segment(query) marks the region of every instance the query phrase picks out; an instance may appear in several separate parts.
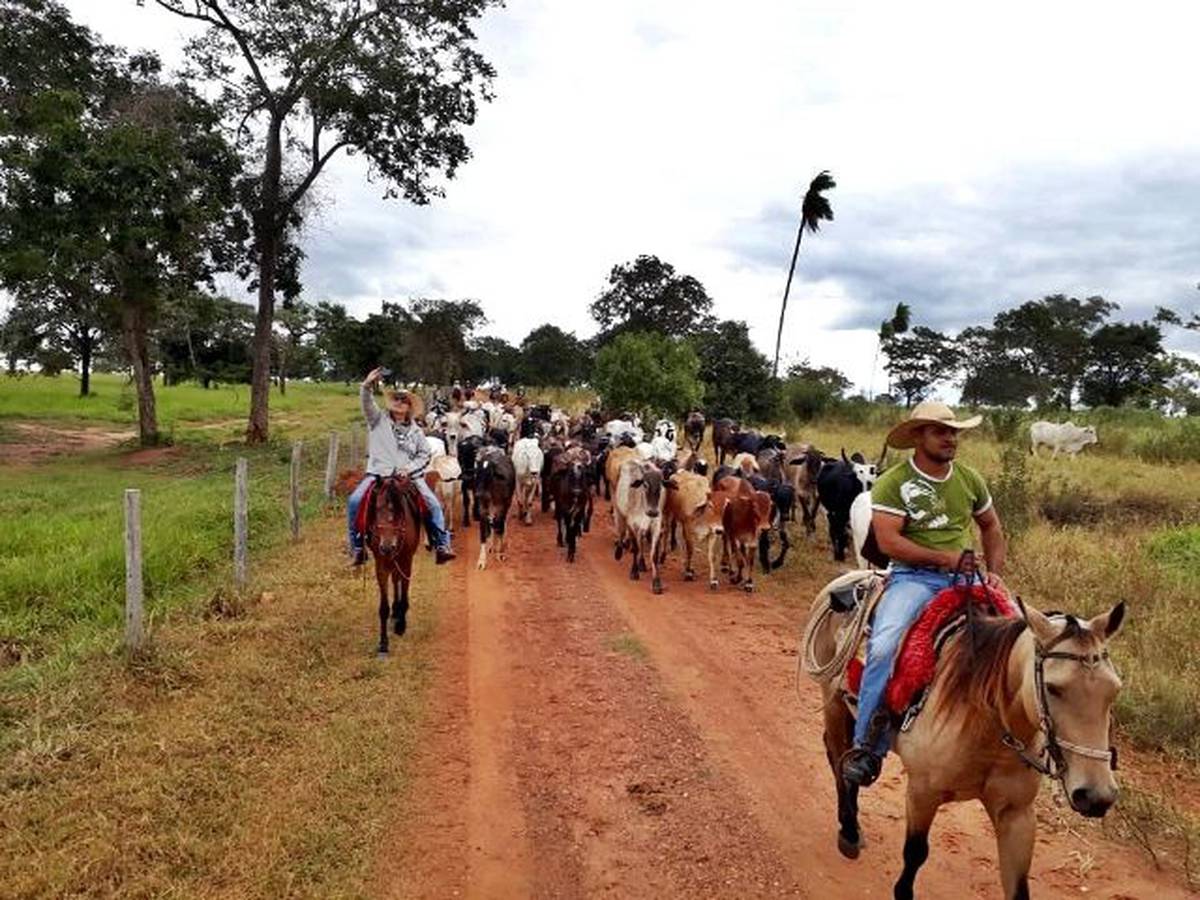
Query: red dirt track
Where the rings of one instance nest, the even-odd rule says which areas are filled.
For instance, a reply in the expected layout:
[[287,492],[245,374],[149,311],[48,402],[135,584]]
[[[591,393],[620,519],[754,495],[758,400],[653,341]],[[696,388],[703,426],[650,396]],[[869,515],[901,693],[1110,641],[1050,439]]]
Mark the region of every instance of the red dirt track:
[[[459,559],[439,619],[433,693],[411,791],[379,856],[374,894],[394,898],[493,897],[890,897],[903,839],[903,778],[894,756],[880,782],[862,795],[861,821],[868,844],[858,861],[844,860],[836,850],[833,784],[822,747],[817,685],[796,677],[796,648],[807,602],[819,585],[803,585],[803,603],[785,604],[771,594],[771,577],[760,578],[760,593],[749,596],[726,585],[712,594],[702,582],[683,583],[677,559],[668,559],[663,596],[651,594],[648,578],[631,583],[626,564],[614,562],[607,505],[601,502],[573,567],[554,545],[553,521],[541,515],[531,528],[510,517],[508,559],[476,572],[477,533],[458,540]],[[1041,823],[1030,887],[1037,897],[1166,898],[1190,896],[1180,882],[1133,849],[1112,843],[1066,816],[1055,829]],[[1001,897],[991,827],[979,806],[945,806],[931,834],[931,857],[917,879],[918,897]],[[792,552],[826,552],[803,544]]]

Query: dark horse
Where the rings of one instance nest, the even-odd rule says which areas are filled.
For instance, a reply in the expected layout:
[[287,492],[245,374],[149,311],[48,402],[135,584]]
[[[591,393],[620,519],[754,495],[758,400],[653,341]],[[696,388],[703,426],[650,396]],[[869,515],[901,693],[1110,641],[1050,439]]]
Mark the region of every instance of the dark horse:
[[379,589],[380,656],[387,654],[389,649],[387,626],[389,611],[389,581],[394,599],[390,605],[395,635],[400,636],[406,632],[406,618],[409,607],[409,587],[412,575],[412,561],[420,542],[421,516],[419,496],[413,483],[405,476],[389,476],[378,479],[369,500],[367,519],[368,545],[374,557],[376,577]]

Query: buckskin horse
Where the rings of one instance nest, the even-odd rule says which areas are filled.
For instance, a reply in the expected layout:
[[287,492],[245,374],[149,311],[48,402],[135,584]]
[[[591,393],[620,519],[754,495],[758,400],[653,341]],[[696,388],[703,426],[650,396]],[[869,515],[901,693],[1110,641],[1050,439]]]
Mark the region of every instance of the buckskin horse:
[[[374,558],[376,578],[379,590],[379,616],[380,636],[378,655],[383,656],[390,652],[387,625],[390,610],[395,635],[402,636],[406,630],[406,619],[409,608],[409,588],[412,575],[412,561],[420,543],[421,515],[419,494],[406,476],[388,476],[377,480],[367,500],[366,530],[368,535],[368,545]],[[394,598],[389,605],[389,594]]]
[[[922,711],[894,741],[907,775],[906,826],[902,872],[894,887],[894,897],[912,900],[916,874],[929,855],[928,834],[938,808],[945,802],[977,799],[984,805],[996,833],[1003,896],[1015,900],[1029,897],[1028,876],[1034,847],[1035,823],[1034,803],[1044,773],[1060,782],[1071,808],[1086,817],[1102,817],[1117,799],[1116,754],[1109,742],[1110,709],[1122,684],[1108,657],[1107,642],[1118,630],[1124,616],[1124,603],[1088,621],[1070,615],[1046,614],[1018,602],[1021,614],[1013,618],[968,615],[965,627],[943,647]],[[823,682],[824,741],[836,783],[839,821],[838,846],[844,857],[857,858],[863,844],[858,825],[857,789],[841,780],[840,761],[852,742],[854,720],[845,702],[840,676]],[[834,655],[838,630],[850,614],[833,612],[815,624],[810,647],[816,658],[829,659]]]

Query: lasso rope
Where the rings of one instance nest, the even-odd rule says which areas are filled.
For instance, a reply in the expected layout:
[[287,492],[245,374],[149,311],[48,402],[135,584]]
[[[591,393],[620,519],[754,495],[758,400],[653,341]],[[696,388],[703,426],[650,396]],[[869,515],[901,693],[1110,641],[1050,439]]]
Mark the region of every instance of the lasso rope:
[[858,637],[864,624],[870,605],[867,598],[860,599],[841,633],[840,639],[835,639],[835,650],[830,659],[823,661],[817,659],[816,652],[817,635],[832,616],[839,614],[832,607],[831,595],[839,589],[859,583],[869,578],[879,577],[879,573],[868,570],[853,570],[837,578],[828,584],[819,592],[812,605],[801,643],[801,651],[798,655],[798,678],[802,666],[803,673],[823,684],[840,675],[855,652]]

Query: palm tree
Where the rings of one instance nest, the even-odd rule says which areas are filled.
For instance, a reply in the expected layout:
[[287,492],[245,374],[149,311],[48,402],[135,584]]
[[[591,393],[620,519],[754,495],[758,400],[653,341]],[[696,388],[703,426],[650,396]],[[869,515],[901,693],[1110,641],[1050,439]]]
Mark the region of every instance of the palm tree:
[[836,187],[836,183],[828,171],[823,169],[812,181],[802,201],[801,219],[782,302],[773,367],[773,377],[777,377],[781,341],[788,297],[803,234],[806,228],[814,234],[818,231],[822,220],[833,221],[833,211],[828,200],[822,193]]
[[881,322],[878,334],[878,339],[871,372],[869,388],[869,399],[873,398],[873,381],[877,367],[878,356],[883,346],[897,335],[904,333],[909,329],[911,310],[907,303],[899,302],[891,318]]

